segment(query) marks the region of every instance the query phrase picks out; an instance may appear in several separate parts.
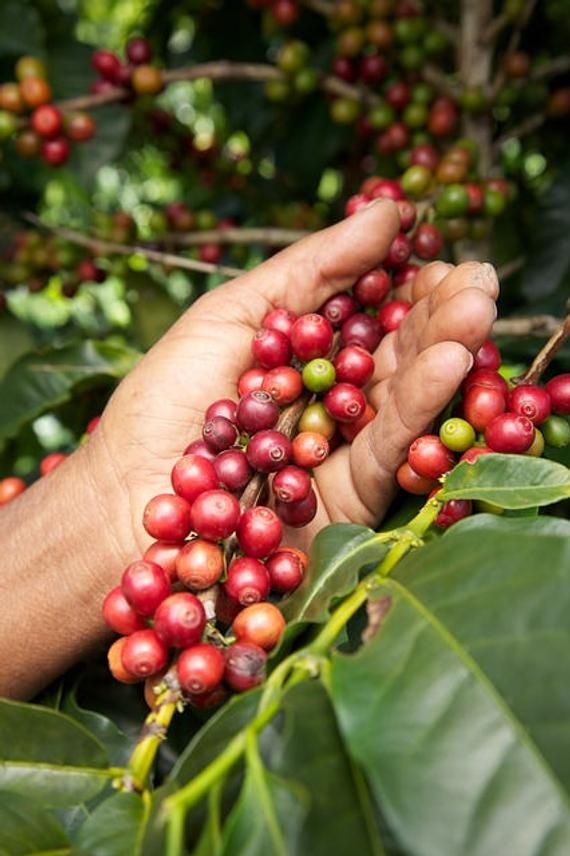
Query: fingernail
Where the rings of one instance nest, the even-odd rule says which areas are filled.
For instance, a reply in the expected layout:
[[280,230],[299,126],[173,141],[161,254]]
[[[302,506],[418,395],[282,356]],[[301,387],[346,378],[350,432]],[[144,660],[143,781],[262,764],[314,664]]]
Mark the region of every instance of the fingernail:
[[467,375],[471,370],[474,364],[474,357],[472,353],[468,351],[468,362],[467,367],[465,371],[465,375]]
[[472,280],[474,284],[479,286],[488,293],[492,295],[496,294],[498,290],[498,279],[496,271],[493,265],[487,262],[485,262],[477,267],[472,276]]

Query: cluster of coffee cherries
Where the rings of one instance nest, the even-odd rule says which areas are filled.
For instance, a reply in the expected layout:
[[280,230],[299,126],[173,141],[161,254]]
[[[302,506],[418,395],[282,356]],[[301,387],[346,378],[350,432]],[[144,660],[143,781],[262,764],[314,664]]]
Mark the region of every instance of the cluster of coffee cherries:
[[130,89],[136,95],[156,95],[162,90],[164,83],[162,70],[152,65],[153,51],[150,43],[145,37],[134,37],[127,42],[125,52],[127,61],[122,61],[118,55],[109,50],[96,50],[92,57],[92,65],[99,77],[91,86],[91,93],[96,94],[103,94],[118,88]]
[[[476,355],[473,367],[465,379],[450,416],[441,422],[438,434],[426,434],[416,439],[409,448],[407,459],[398,469],[397,480],[401,488],[414,495],[433,495],[440,489],[439,480],[460,461],[475,462],[480,456],[493,453],[541,456],[546,447],[561,448],[570,444],[570,374],[561,374],[550,379],[544,386],[523,382],[517,384],[509,381],[501,372],[501,354],[492,340],[486,340]],[[447,528],[472,513],[473,505],[469,500],[451,500],[443,504],[435,523],[441,528]],[[500,509],[488,503],[480,503],[480,509],[500,514]]]
[[28,159],[39,156],[50,166],[60,166],[68,160],[71,153],[71,142],[83,143],[91,139],[95,132],[95,123],[90,114],[83,112],[63,113],[53,101],[52,89],[46,77],[46,69],[42,61],[36,57],[24,56],[17,61],[15,68],[16,81],[3,83],[0,87],[0,140],[14,136],[15,150],[20,157]]

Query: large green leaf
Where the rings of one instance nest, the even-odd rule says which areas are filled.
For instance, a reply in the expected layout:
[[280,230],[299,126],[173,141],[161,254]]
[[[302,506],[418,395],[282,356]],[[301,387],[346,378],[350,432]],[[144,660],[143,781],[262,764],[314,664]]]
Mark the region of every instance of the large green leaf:
[[68,717],[51,709],[0,699],[0,788],[20,793],[38,799],[46,806],[63,806],[77,804],[96,796],[109,780],[108,760],[102,744],[82,726]]
[[98,712],[86,709],[78,703],[76,694],[78,686],[74,686],[70,691],[64,694],[61,707],[62,711],[82,725],[99,740],[107,752],[111,764],[117,766],[126,766],[134,745],[134,739],[128,737],[112,720]]
[[535,300],[555,292],[570,267],[570,163],[568,163],[559,171],[549,190],[541,197],[539,205],[534,213],[535,222],[533,231],[534,242],[523,276],[523,290],[529,298]]
[[0,856],[53,856],[57,850],[57,856],[64,856],[71,853],[71,847],[65,831],[58,821],[42,806],[29,797],[6,791],[0,791]]
[[324,622],[327,618],[332,601],[349,593],[353,588],[358,578],[359,571],[368,563],[380,561],[387,551],[387,545],[374,537],[375,533],[366,527],[349,524],[336,524],[327,527],[318,534],[313,543],[311,551],[311,561],[308,573],[300,586],[295,592],[283,605],[282,610],[288,622],[297,621]]
[[139,856],[148,812],[141,797],[132,793],[120,793],[112,796],[99,805],[84,823],[76,837],[76,845],[85,856]]
[[458,499],[471,499],[488,501],[506,509],[521,509],[552,504],[570,496],[570,469],[560,464],[545,459],[515,455],[490,454],[480,456],[474,464],[465,462],[457,466],[446,476],[443,489],[439,495],[443,500]]
[[341,730],[355,761],[363,767],[383,812],[403,849],[411,856],[486,856],[497,853],[524,856],[562,856],[570,851],[570,814],[567,791],[570,784],[570,695],[568,691],[568,650],[570,643],[570,524],[545,518],[504,520],[488,517],[486,527],[459,524],[443,537],[404,559],[395,575],[378,584],[378,597],[391,597],[391,607],[375,637],[354,656],[335,654],[332,671],[332,692]]
[[16,435],[23,426],[46,411],[68,401],[76,389],[84,389],[100,384],[102,380],[113,381],[124,376],[136,362],[139,356],[137,352],[127,347],[109,343],[88,340],[81,343],[47,351],[29,353],[11,367],[0,383],[0,399],[2,403],[0,422],[0,448],[5,440]]

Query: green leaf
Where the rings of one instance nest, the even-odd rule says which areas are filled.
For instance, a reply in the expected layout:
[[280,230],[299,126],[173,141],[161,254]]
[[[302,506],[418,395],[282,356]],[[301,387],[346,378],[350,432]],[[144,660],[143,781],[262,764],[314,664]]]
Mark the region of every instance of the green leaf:
[[0,418],[0,449],[5,440],[18,434],[22,427],[45,412],[69,400],[76,390],[94,387],[104,381],[114,381],[124,376],[137,361],[139,354],[130,348],[109,343],[88,340],[81,343],[47,351],[29,353],[12,366],[0,383],[0,399],[3,403]]
[[539,204],[534,212],[533,236],[534,244],[529,253],[529,262],[525,265],[522,288],[526,296],[535,300],[555,292],[562,281],[570,266],[570,162],[567,162],[557,174],[548,191],[541,196]]
[[490,516],[482,523],[466,521],[401,562],[394,577],[380,582],[375,597],[391,597],[391,607],[375,637],[354,656],[335,654],[332,669],[332,692],[341,730],[356,762],[362,766],[389,825],[403,849],[411,856],[484,856],[501,853],[522,856],[562,856],[570,851],[570,814],[567,789],[570,785],[570,700],[567,665],[570,640],[570,523],[548,518],[504,520]]
[[445,478],[443,489],[438,496],[443,500],[462,499],[485,500],[507,509],[522,509],[552,504],[570,496],[570,470],[562,465],[545,459],[515,455],[490,454],[479,457],[474,464],[465,462],[455,467]]
[[45,808],[26,796],[5,791],[0,791],[0,856],[48,856],[56,851],[58,856],[72,852],[68,838],[62,826]]
[[380,561],[387,552],[386,543],[379,541],[374,532],[366,527],[349,524],[334,524],[323,529],[314,540],[311,551],[311,562],[308,572],[300,586],[295,592],[282,606],[283,613],[288,622],[297,621],[324,622],[327,618],[332,601],[349,593],[354,587],[360,570],[368,563]]
[[23,3],[19,0],[5,0],[0,6],[0,55],[10,55],[16,58],[24,54],[41,55],[43,51],[44,32],[37,11],[29,5]]
[[108,760],[102,744],[82,726],[68,717],[54,710],[0,699],[0,788],[20,793],[38,799],[46,806],[61,806],[77,804],[91,798],[101,791],[109,780]]
[[80,706],[76,698],[77,685],[72,690],[64,695],[61,710],[73,719],[81,724],[101,742],[107,752],[111,764],[115,766],[126,766],[134,745],[134,740],[129,738],[112,720],[98,712],[86,709]]
[[141,852],[141,845],[147,818],[147,813],[144,802],[139,795],[131,793],[120,793],[112,796],[99,805],[84,823],[76,837],[76,844],[86,856],[138,856]]

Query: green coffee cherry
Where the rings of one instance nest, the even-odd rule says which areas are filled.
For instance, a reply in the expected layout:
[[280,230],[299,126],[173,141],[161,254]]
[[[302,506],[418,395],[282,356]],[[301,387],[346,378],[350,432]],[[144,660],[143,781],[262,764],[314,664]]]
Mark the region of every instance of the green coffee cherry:
[[562,448],[570,444],[570,425],[565,417],[552,415],[541,425],[541,430],[546,444],[556,448]]
[[472,447],[476,440],[476,434],[471,424],[462,418],[455,417],[447,420],[442,424],[439,434],[441,440],[446,447],[451,450],[457,452],[463,452]]
[[408,168],[401,177],[401,185],[403,192],[415,199],[420,198],[428,191],[433,179],[433,174],[427,167],[420,165],[415,165]]
[[280,69],[287,74],[294,74],[302,69],[309,59],[309,49],[308,45],[300,41],[291,41],[283,46],[279,52],[277,58],[277,64]]
[[505,209],[507,202],[505,195],[495,188],[486,188],[484,195],[484,210],[488,217],[495,217],[501,214]]
[[304,95],[309,94],[316,89],[318,82],[318,73],[316,69],[310,68],[303,68],[295,75],[293,80],[294,88],[299,94]]
[[536,427],[533,442],[529,448],[524,454],[535,457],[539,457],[543,454],[545,446],[545,440],[543,435],[541,431]]
[[354,123],[360,114],[360,103],[354,99],[341,97],[334,99],[330,107],[331,117],[334,122],[338,124],[342,124],[346,125]]
[[464,187],[460,184],[450,184],[443,189],[435,204],[437,213],[446,218],[459,217],[467,212],[469,204],[469,196]]
[[6,139],[12,135],[15,131],[17,126],[16,119],[12,114],[6,111],[0,111],[0,140]]
[[387,102],[376,106],[369,112],[368,117],[371,126],[376,130],[383,130],[389,127],[395,120],[395,111]]
[[306,388],[313,392],[318,393],[326,391],[331,388],[335,382],[336,376],[336,372],[332,362],[323,358],[317,358],[308,362],[304,367],[302,373],[303,382]]

